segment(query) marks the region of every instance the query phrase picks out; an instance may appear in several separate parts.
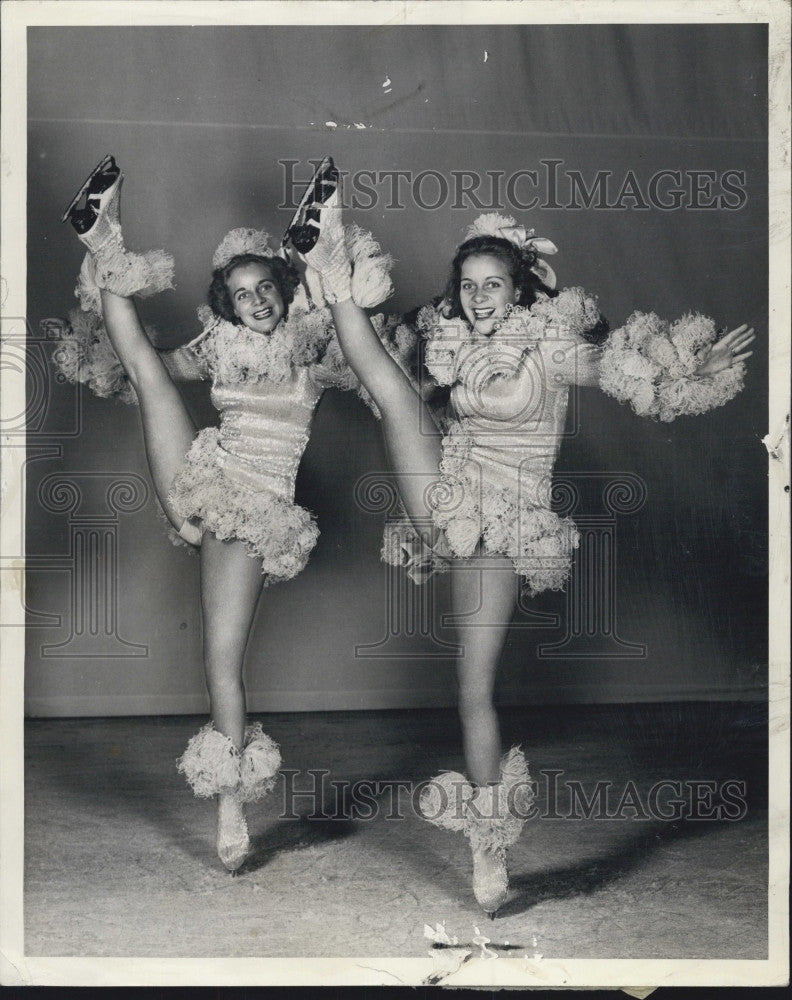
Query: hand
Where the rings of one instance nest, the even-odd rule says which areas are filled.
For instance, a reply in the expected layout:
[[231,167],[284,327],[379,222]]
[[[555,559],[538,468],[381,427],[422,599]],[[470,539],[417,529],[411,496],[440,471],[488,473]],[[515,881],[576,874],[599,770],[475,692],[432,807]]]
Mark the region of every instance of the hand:
[[754,352],[745,350],[755,339],[754,329],[744,324],[726,334],[703,354],[702,360],[696,371],[696,375],[713,375],[747,359]]

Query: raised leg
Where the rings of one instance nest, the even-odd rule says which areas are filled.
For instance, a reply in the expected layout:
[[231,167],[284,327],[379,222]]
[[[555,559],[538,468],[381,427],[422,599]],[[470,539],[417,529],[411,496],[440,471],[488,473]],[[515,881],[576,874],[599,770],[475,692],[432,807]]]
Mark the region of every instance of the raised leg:
[[428,487],[438,478],[442,436],[434,423],[429,410],[404,373],[382,344],[365,312],[352,296],[352,265],[347,248],[341,217],[340,186],[334,187],[336,180],[331,178],[326,190],[335,192],[326,198],[324,191],[313,191],[310,211],[318,214],[320,218],[310,220],[316,232],[309,241],[313,248],[303,251],[303,260],[320,275],[324,297],[330,306],[337,335],[348,364],[375,401],[381,414],[384,440],[404,506],[413,523],[430,544],[434,544],[437,532],[431,527],[431,510],[427,500]]
[[[424,528],[431,523],[431,509],[427,501],[428,488],[439,476],[442,437],[426,404],[415,390],[404,373],[385,349],[364,311],[350,298],[330,306],[339,341],[348,363],[372,397],[380,410],[383,433],[391,469],[396,477],[398,488],[407,513],[417,528]],[[431,545],[437,533],[431,528],[426,533]]]
[[169,519],[177,530],[181,529],[183,520],[173,510],[167,499],[168,492],[175,477],[182,465],[197,431],[179,392],[157,351],[146,336],[133,300],[102,289],[101,299],[105,325],[109,338],[138,396],[147,459],[158,498]]
[[475,562],[469,561],[454,564],[451,577],[453,607],[457,613],[468,615],[473,608],[480,608],[475,616],[458,626],[460,641],[464,646],[464,653],[457,661],[458,696],[467,774],[472,783],[483,785],[499,782],[501,749],[499,727],[493,696],[497,667],[515,608],[517,581],[509,560],[504,559],[486,568],[477,568]]

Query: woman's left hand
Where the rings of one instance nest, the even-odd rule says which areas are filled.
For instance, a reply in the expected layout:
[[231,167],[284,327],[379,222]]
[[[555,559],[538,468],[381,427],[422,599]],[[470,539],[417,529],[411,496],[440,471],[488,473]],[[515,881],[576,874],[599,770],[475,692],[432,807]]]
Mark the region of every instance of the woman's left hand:
[[754,329],[744,324],[729,332],[710,347],[696,371],[696,375],[714,375],[750,357],[753,352],[745,350],[755,339]]

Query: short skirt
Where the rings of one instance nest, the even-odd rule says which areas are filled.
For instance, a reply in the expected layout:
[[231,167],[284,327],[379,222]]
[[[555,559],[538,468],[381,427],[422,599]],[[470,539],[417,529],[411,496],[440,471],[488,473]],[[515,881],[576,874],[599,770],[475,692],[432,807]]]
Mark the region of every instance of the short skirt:
[[530,597],[547,590],[562,590],[570,573],[574,549],[578,547],[580,536],[572,519],[560,516],[550,509],[548,484],[542,470],[533,482],[528,478],[519,482],[493,481],[487,477],[485,466],[447,437],[443,441],[444,453],[437,481],[429,492],[428,499],[434,525],[441,530],[441,536],[431,548],[424,543],[406,516],[397,517],[386,523],[381,556],[386,563],[403,567],[415,582],[420,583],[435,573],[447,570],[450,559],[468,559],[476,555],[505,557],[511,560],[515,572],[521,576]]
[[174,481],[168,497],[178,515],[186,520],[201,520],[203,527],[222,540],[240,540],[247,544],[250,556],[261,559],[265,586],[293,578],[304,568],[319,536],[319,531],[312,514],[286,497],[277,494],[266,484],[266,476],[262,474],[262,489],[251,489],[251,474],[246,475],[244,483],[234,478],[221,445],[217,428],[206,428],[197,435],[186,457],[185,464]]

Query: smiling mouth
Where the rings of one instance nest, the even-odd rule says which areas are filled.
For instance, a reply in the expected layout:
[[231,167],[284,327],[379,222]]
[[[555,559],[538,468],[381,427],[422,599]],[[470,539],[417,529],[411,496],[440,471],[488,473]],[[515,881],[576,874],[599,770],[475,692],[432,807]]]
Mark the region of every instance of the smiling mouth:
[[270,306],[266,308],[258,311],[256,311],[253,315],[255,319],[259,321],[269,319],[273,314],[273,310]]
[[495,312],[495,308],[479,309],[473,309],[473,313],[477,320],[483,320],[491,318]]

